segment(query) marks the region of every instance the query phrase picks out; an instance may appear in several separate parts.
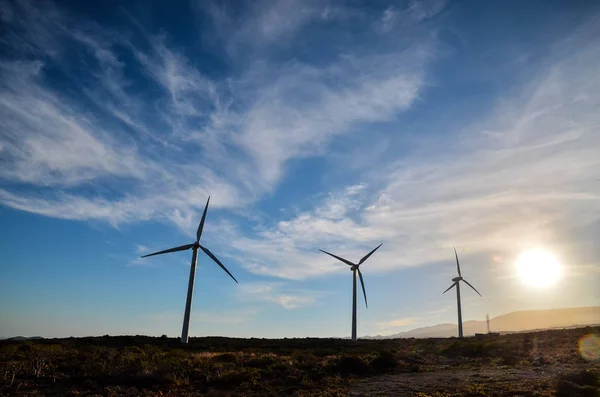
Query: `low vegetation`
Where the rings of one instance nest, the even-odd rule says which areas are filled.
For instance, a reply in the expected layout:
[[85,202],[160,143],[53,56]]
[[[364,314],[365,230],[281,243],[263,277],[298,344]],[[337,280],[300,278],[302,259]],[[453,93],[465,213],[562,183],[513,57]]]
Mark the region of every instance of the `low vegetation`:
[[[97,395],[108,396],[224,396],[228,395],[271,396],[291,395],[302,396],[345,396],[363,383],[398,377],[425,379],[423,388],[404,395],[425,396],[490,396],[495,395],[600,396],[599,364],[584,361],[577,349],[577,340],[588,333],[600,333],[598,328],[577,329],[459,339],[423,339],[361,340],[356,343],[338,339],[273,339],[193,338],[188,346],[181,346],[175,338],[154,338],[141,336],[53,339],[0,342],[0,358],[1,394],[9,396],[26,395],[69,396]],[[554,377],[532,376],[530,380],[525,374],[515,382],[498,383],[475,378],[461,378],[460,374],[497,373],[535,373],[536,368],[542,368]],[[442,380],[444,374],[453,374],[459,380],[451,384]],[[388,395],[395,395],[391,388]]]

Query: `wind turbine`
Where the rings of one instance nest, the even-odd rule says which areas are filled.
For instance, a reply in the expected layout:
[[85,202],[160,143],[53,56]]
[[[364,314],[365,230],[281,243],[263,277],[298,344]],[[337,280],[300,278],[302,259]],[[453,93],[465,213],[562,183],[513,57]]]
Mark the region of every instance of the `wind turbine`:
[[460,294],[460,281],[464,282],[474,290],[480,296],[482,296],[467,280],[462,277],[460,269],[458,256],[455,247],[454,249],[458,273],[458,277],[452,279],[453,283],[448,289],[443,292],[444,294],[451,289],[456,286],[457,297],[458,317],[458,324],[459,338],[463,338],[462,315]]
[[193,253],[192,257],[186,304],[182,332],[181,339],[181,343],[188,344],[188,336],[190,316],[194,286],[198,249],[201,249],[205,253],[215,262],[237,283],[239,283],[235,278],[210,250],[199,243],[201,238],[210,198],[209,195],[197,232],[197,240],[193,243],[180,246],[142,256],[141,258],[173,252],[182,251],[192,249]]
[[357,340],[357,272],[360,279],[366,306],[368,308],[365,288],[363,279],[362,274],[359,269],[359,266],[367,260],[383,243],[382,243],[366,255],[356,264],[349,261],[345,259],[335,255],[323,250],[320,251],[333,257],[352,267],[350,269],[353,273],[353,295],[352,318],[352,340],[355,341]]

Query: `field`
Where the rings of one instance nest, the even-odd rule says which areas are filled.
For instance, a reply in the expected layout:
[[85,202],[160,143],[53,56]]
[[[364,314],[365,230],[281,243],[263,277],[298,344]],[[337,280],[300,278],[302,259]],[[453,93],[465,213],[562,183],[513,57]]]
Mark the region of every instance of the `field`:
[[482,396],[600,396],[600,362],[586,361],[579,352],[578,342],[587,335],[600,335],[600,326],[575,329],[467,338],[431,339],[361,340],[356,343],[338,339],[274,339],[193,338],[188,346],[181,346],[175,338],[154,338],[141,336],[52,339],[29,341],[0,341],[0,394],[7,396],[225,396],[229,395],[262,396],[413,396],[417,397]]

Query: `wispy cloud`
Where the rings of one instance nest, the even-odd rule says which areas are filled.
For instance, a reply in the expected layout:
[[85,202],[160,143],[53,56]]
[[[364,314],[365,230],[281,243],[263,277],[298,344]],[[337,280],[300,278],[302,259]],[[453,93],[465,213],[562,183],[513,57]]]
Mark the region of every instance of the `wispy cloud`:
[[[22,190],[3,188],[0,195],[4,205],[60,218],[105,220],[114,224],[147,219],[166,219],[183,228],[191,225],[203,200],[210,192],[217,207],[238,208],[251,204],[278,186],[291,159],[322,154],[333,137],[352,132],[358,124],[390,119],[413,104],[424,82],[424,69],[431,58],[431,41],[428,37],[401,51],[386,50],[368,57],[350,51],[323,66],[299,61],[280,64],[258,54],[253,62],[240,64],[242,69],[222,79],[209,78],[183,49],[173,48],[167,34],[153,35],[143,30],[143,45],[138,45],[132,33],[78,20],[48,1],[42,4],[8,3],[2,18],[7,30],[2,43],[15,55],[21,54],[24,39],[32,49],[27,59],[6,58],[1,61],[2,81],[0,96],[4,159],[1,176],[6,181],[24,183]],[[337,7],[323,9],[322,5],[283,1],[274,8],[258,7],[246,15],[236,34],[246,38],[246,29],[268,43],[269,37],[290,34],[309,20],[332,18]],[[85,64],[67,63],[65,54],[75,48],[84,50],[78,56],[86,55]],[[68,90],[59,90],[52,80],[56,76],[67,77]],[[298,11],[292,24],[279,17],[291,9]],[[41,192],[39,188],[54,188]]]
[[2,170],[2,177],[40,185],[73,185],[93,179],[110,176],[139,179],[144,178],[149,166],[145,161],[140,159],[135,148],[122,142],[118,143],[97,126],[98,121],[85,115],[81,110],[67,104],[65,99],[39,85],[43,65],[40,61],[24,62],[0,62],[0,68],[3,78],[0,87],[0,114],[3,120],[3,134],[9,156]]
[[[392,121],[418,107],[430,82],[426,73],[437,57],[438,39],[428,21],[445,9],[442,1],[410,2],[408,7],[393,6],[363,15],[345,5],[281,0],[269,8],[258,2],[241,11],[218,5],[205,8],[215,22],[223,21],[222,39],[229,44],[227,75],[211,76],[187,50],[172,43],[168,34],[143,33],[142,45],[132,35],[110,27],[78,22],[52,3],[9,3],[1,18],[6,27],[1,44],[12,53],[0,61],[0,123],[2,138],[1,203],[14,208],[60,218],[101,220],[116,224],[153,219],[168,221],[191,231],[209,193],[216,208],[246,209],[278,188],[291,161],[325,155],[333,142],[375,128],[387,128],[391,146],[403,138]],[[512,88],[485,117],[454,133],[411,142],[412,150],[387,163],[377,158],[347,181],[339,181],[316,205],[262,226],[253,234],[235,224],[224,231],[236,256],[250,272],[296,280],[343,270],[344,266],[317,252],[319,247],[358,259],[380,242],[388,242],[368,264],[375,272],[447,259],[452,245],[478,253],[494,251],[494,255],[536,243],[561,245],[562,231],[599,218],[600,201],[596,186],[600,171],[597,104],[600,80],[592,66],[600,60],[600,47],[593,38],[597,32],[595,19],[549,50],[548,67],[538,69],[526,85]],[[308,27],[319,29],[330,20],[346,18],[369,30],[349,47],[335,35],[322,35],[336,52],[328,57],[277,57]],[[62,55],[76,45],[89,68],[77,63],[66,65]],[[291,298],[281,305],[302,305],[304,301]],[[374,25],[385,24],[385,32],[372,30]],[[233,50],[252,47],[245,55]]]
[[388,321],[379,322],[377,326],[381,329],[386,330],[403,327],[409,325],[416,323],[414,318],[402,318],[400,319],[396,319]]
[[314,305],[318,298],[322,297],[323,293],[319,291],[296,289],[287,287],[285,283],[275,282],[258,282],[256,283],[247,283],[240,286],[240,297],[245,301],[267,302],[279,305],[286,309],[294,309],[302,307]]
[[222,43],[229,55],[238,58],[246,58],[249,51],[264,55],[268,54],[269,47],[287,47],[302,30],[312,24],[325,22],[354,15],[355,11],[337,1],[328,2],[289,0],[266,1],[262,0],[245,4],[226,2],[196,2],[196,11],[202,14],[207,14],[216,31],[216,36]]
[[149,253],[150,249],[147,247],[143,245],[139,245],[139,244],[135,246],[135,252],[138,254],[144,254]]
[[382,13],[380,18],[377,22],[375,29],[382,33],[388,33],[394,30],[399,25],[408,25],[421,22],[434,17],[440,13],[444,8],[446,0],[412,0],[407,4],[402,6],[394,4],[389,5]]
[[[342,189],[325,198],[319,206],[277,223],[263,231],[257,239],[239,239],[232,246],[248,254],[248,270],[258,273],[293,278],[315,276],[336,270],[334,262],[315,254],[316,249],[324,246],[348,258],[360,258],[369,246],[379,241],[394,241],[393,245],[386,245],[369,264],[374,271],[431,263],[450,258],[453,244],[469,255],[499,252],[513,254],[518,250],[541,244],[556,248],[569,244],[564,231],[598,219],[600,203],[596,182],[600,176],[600,161],[596,153],[600,150],[599,117],[596,111],[600,81],[592,66],[600,57],[600,47],[590,38],[597,29],[591,22],[573,37],[555,46],[552,67],[542,71],[518,93],[502,99],[488,117],[464,129],[458,136],[425,143],[418,152],[431,154],[425,158],[410,156],[385,167],[381,177],[369,172],[374,185],[383,187],[362,192],[360,198],[352,194],[353,188]],[[574,40],[588,44],[574,49],[568,44]],[[489,255],[490,264],[494,254]]]

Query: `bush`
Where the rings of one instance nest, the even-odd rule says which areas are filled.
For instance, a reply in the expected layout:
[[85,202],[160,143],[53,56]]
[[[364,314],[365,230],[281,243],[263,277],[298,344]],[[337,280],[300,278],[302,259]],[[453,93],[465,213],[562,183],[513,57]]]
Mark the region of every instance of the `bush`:
[[380,351],[376,357],[371,361],[370,365],[372,369],[376,372],[387,372],[397,367],[398,365],[394,354],[390,352],[386,351]]
[[506,356],[509,352],[503,351],[497,343],[491,342],[471,340],[458,340],[441,350],[440,354],[447,357],[452,358],[465,357],[469,358],[482,357],[490,357],[498,355],[502,352],[502,356]]
[[235,354],[231,353],[224,353],[216,356],[212,359],[216,362],[225,363],[236,363],[238,362],[238,358]]
[[584,397],[600,397],[600,374],[590,371],[580,371],[578,372],[574,372],[561,376],[558,381],[557,390],[557,397],[575,397],[579,396]]
[[369,366],[360,358],[356,356],[345,356],[340,358],[334,366],[334,370],[339,373],[343,375],[350,375],[348,374],[361,375],[366,374],[369,370]]

